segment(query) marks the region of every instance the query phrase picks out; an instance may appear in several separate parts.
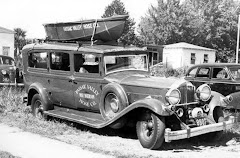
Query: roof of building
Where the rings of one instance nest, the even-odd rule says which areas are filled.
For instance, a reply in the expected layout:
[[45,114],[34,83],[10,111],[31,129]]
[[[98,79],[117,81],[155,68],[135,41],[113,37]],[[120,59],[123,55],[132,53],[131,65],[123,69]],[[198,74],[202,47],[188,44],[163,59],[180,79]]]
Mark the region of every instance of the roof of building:
[[216,51],[216,50],[208,48],[195,45],[183,42],[181,42],[179,43],[172,44],[166,45],[165,44],[164,49],[186,49],[199,50],[212,51]]
[[13,31],[9,29],[4,28],[0,26],[0,33],[5,33],[14,34],[14,31]]

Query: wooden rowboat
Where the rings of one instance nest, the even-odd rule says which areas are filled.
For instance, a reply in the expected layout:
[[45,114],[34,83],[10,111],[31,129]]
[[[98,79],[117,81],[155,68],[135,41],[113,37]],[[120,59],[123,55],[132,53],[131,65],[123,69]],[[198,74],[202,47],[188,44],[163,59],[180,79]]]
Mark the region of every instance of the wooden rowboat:
[[51,41],[87,41],[100,40],[105,42],[110,41],[116,41],[122,34],[124,28],[125,22],[128,17],[128,15],[116,15],[118,16],[107,17],[109,18],[96,19],[80,21],[73,22],[55,23],[44,24],[45,31],[47,36],[47,39]]

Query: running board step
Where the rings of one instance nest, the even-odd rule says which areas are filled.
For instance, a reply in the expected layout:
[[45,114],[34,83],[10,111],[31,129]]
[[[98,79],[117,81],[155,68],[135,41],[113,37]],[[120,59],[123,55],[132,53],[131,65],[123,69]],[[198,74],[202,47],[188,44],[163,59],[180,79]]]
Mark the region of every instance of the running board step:
[[82,124],[95,128],[100,128],[104,127],[108,124],[107,121],[105,121],[101,115],[102,114],[90,112],[84,111],[73,110],[71,109],[60,108],[58,109],[46,111],[43,113],[46,115],[54,117],[68,120],[74,122]]

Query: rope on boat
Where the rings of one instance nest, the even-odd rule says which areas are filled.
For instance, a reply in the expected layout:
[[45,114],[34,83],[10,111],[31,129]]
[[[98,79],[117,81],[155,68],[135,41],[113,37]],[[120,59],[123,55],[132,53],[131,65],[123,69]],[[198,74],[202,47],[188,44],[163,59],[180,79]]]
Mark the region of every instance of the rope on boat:
[[92,36],[91,39],[91,47],[93,44],[94,36],[96,32],[97,20],[96,18],[95,23]]

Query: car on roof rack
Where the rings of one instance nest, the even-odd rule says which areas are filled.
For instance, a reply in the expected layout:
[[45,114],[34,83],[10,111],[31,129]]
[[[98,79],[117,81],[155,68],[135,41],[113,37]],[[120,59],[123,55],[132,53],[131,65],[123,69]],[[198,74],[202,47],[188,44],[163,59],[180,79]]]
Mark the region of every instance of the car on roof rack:
[[23,86],[23,81],[21,69],[20,70],[17,66],[16,68],[14,60],[12,57],[3,55],[0,55],[0,86]]
[[212,90],[220,93],[224,95],[225,96],[230,95],[234,98],[232,102],[227,106],[227,108],[240,109],[239,100],[240,102],[240,64],[230,63],[213,63],[211,64],[201,64],[195,65],[189,68],[186,73],[185,78],[185,79],[189,81],[197,87],[203,84],[208,84]]
[[71,43],[47,42],[27,45],[22,49],[24,70],[24,79],[25,87],[28,97],[24,99],[31,108],[34,116],[41,118],[47,116],[51,116],[64,119],[95,128],[111,127],[117,129],[130,125],[135,125],[138,138],[142,146],[149,149],[158,149],[164,141],[169,142],[175,140],[188,138],[204,134],[209,133],[211,140],[221,135],[222,131],[232,127],[234,123],[234,117],[224,118],[222,110],[230,100],[219,93],[212,91],[208,85],[204,84],[200,86],[196,89],[194,85],[184,79],[154,77],[150,75],[148,59],[148,53],[145,48],[116,46],[110,45],[85,45]]

